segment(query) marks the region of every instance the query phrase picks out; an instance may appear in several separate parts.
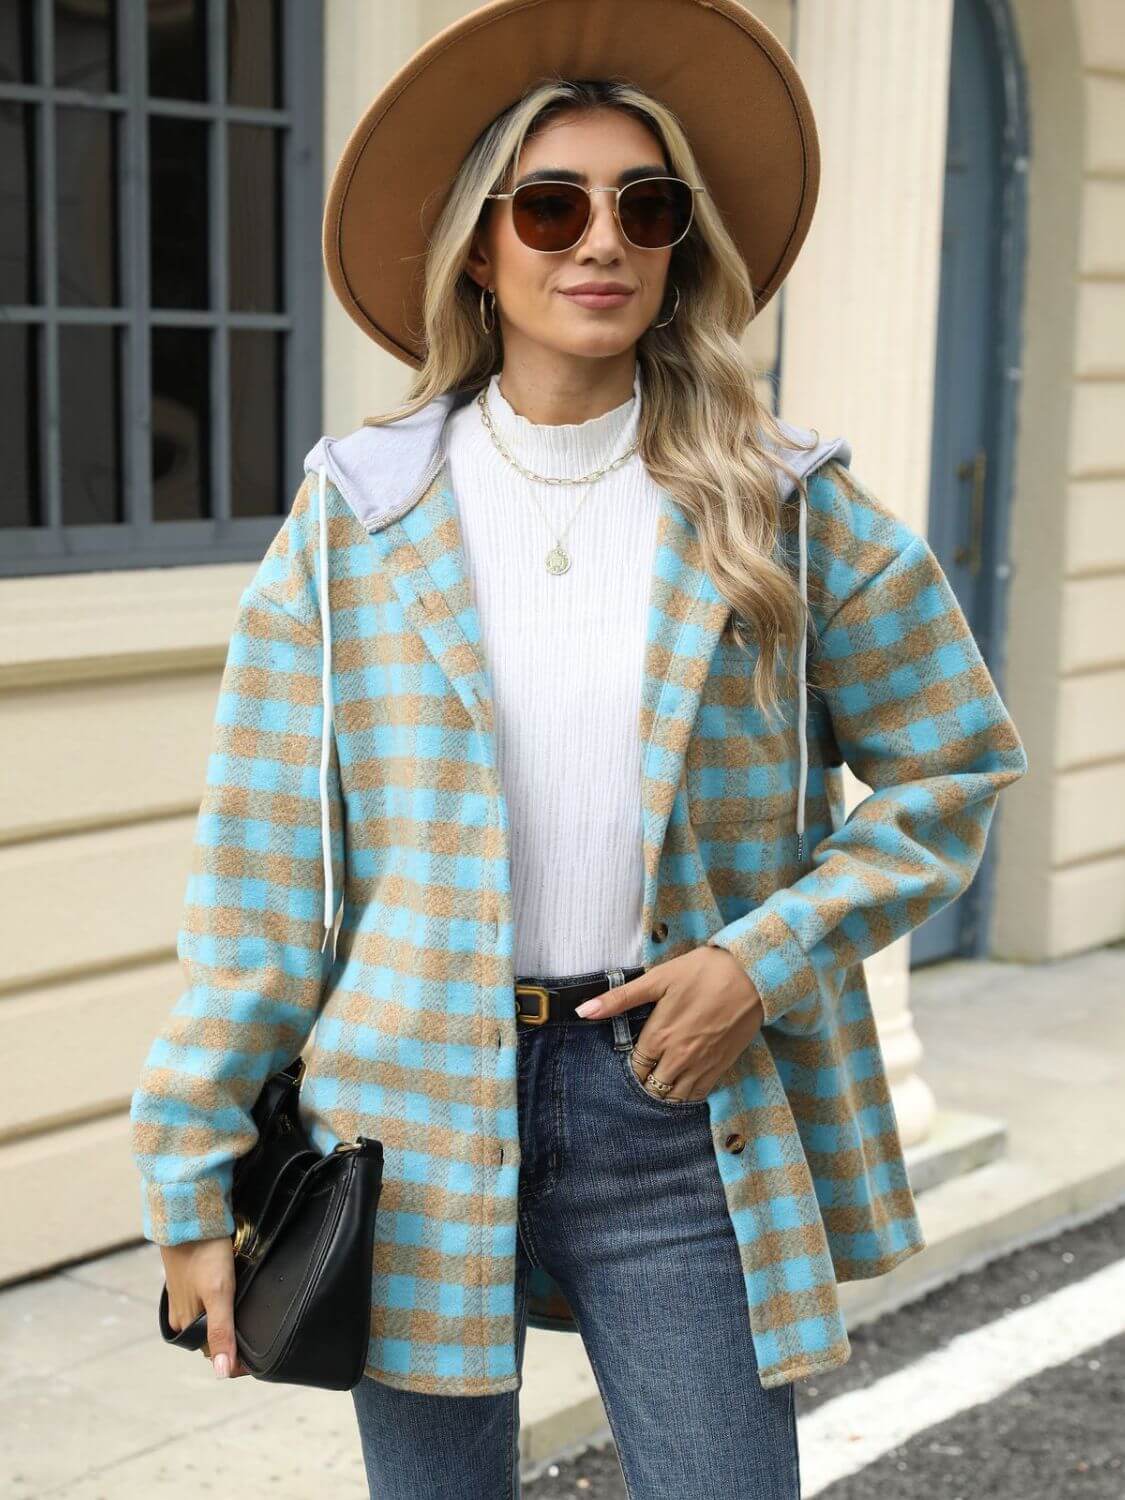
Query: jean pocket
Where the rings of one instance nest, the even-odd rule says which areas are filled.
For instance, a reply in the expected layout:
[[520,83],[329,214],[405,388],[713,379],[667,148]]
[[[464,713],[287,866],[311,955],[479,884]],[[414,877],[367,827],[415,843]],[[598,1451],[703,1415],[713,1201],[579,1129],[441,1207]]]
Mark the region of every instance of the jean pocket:
[[[634,1043],[627,1049],[622,1049],[617,1052],[621,1067],[633,1092],[657,1110],[671,1113],[696,1110],[706,1108],[708,1101],[707,1095],[699,1099],[688,1099],[668,1097],[662,1097],[649,1091],[634,1071],[633,1062]],[[659,1063],[656,1070],[659,1076]]]

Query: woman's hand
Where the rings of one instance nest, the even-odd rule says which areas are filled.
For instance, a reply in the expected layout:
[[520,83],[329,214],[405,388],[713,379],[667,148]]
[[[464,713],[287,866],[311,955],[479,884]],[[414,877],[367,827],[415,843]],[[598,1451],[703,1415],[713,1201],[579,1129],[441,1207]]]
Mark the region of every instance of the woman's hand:
[[[756,988],[734,956],[721,947],[704,945],[655,967],[576,1008],[576,1013],[588,1018],[609,1017],[650,1001],[658,1002],[640,1031],[631,1057],[635,1072],[654,1097],[675,1100],[704,1098],[757,1034],[764,1016]],[[661,1082],[673,1085],[665,1095],[646,1085],[652,1071]]]
[[234,1377],[249,1374],[238,1355],[234,1331],[233,1303],[235,1284],[233,1241],[229,1236],[160,1247],[168,1292],[168,1317],[171,1328],[177,1333],[196,1319],[201,1311],[206,1310],[208,1337],[201,1351],[212,1360],[215,1375]]

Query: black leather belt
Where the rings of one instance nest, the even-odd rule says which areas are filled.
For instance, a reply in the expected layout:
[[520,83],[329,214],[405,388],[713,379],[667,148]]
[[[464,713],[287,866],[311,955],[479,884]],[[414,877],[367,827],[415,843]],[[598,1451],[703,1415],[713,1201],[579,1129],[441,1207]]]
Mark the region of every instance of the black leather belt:
[[636,977],[645,972],[643,965],[630,968],[598,971],[553,982],[538,979],[534,976],[517,976],[515,985],[516,1015],[518,1021],[535,1025],[561,1021],[596,1022],[605,1018],[576,1016],[575,1007],[587,1000]]

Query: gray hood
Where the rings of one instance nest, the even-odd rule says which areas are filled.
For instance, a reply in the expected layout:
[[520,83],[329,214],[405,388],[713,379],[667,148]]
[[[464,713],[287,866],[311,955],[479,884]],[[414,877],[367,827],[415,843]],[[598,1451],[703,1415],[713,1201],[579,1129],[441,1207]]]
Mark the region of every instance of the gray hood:
[[[322,845],[325,875],[325,940],[334,923],[333,877],[328,836],[327,773],[331,707],[331,623],[328,605],[325,484],[330,480],[368,531],[377,529],[403,515],[425,494],[445,459],[443,439],[446,417],[475,397],[476,389],[463,388],[442,394],[408,417],[386,426],[363,426],[340,438],[323,435],[305,457],[304,470],[319,481],[320,595],[325,661],[322,680],[324,704],[321,773]],[[787,444],[774,450],[804,478],[831,457],[848,466],[853,452],[846,438],[821,439],[808,451]],[[797,822],[798,859],[802,858],[808,757],[807,748],[806,650],[801,649],[798,666],[798,717],[800,764]],[[807,505],[802,494],[799,517],[798,558],[800,595],[807,606]],[[809,441],[817,433],[777,419],[788,441]],[[784,500],[796,487],[787,475],[777,472],[779,495]]]

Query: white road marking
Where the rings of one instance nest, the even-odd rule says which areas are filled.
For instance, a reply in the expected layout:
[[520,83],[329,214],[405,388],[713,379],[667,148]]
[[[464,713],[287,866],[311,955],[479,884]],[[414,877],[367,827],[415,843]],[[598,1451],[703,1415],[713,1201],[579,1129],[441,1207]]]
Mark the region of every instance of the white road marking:
[[1066,1286],[1035,1303],[953,1338],[948,1344],[865,1389],[854,1390],[826,1402],[797,1421],[803,1500],[816,1494],[835,1481],[855,1473],[923,1431],[971,1407],[995,1399],[1023,1381],[1125,1332],[1125,1259]]

